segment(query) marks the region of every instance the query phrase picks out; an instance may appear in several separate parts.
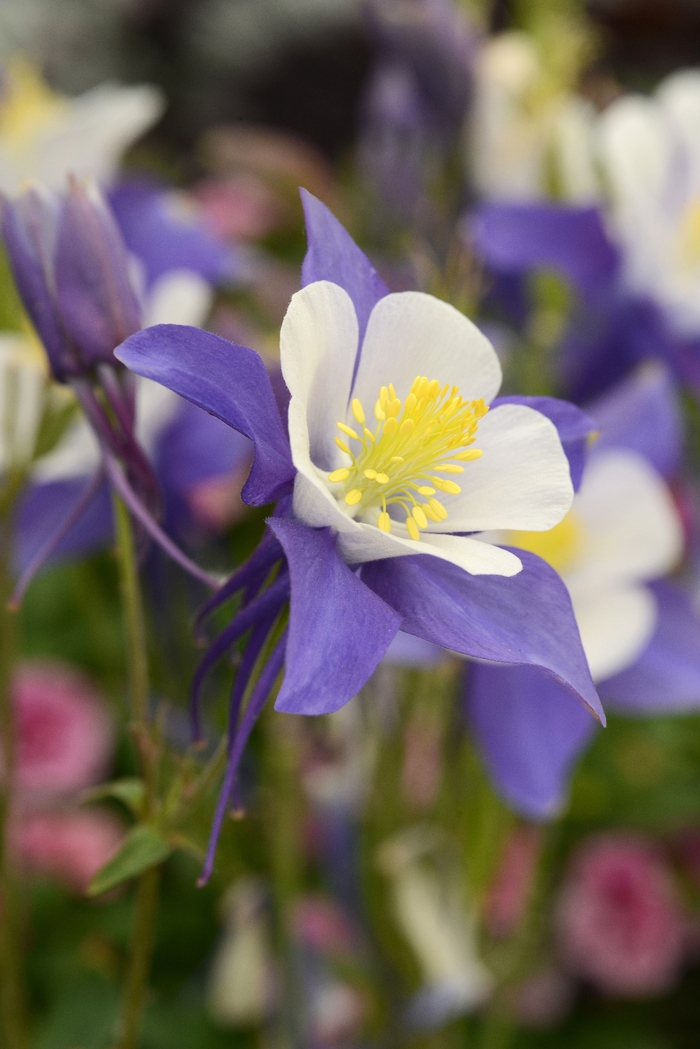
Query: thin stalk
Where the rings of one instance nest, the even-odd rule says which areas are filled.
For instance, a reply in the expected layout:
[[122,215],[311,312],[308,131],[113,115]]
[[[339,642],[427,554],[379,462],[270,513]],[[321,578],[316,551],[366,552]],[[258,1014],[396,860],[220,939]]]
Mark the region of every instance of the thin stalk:
[[[128,510],[116,493],[113,498],[126,646],[130,709],[140,771],[146,787],[146,819],[154,815],[157,805],[158,754],[148,718],[148,662],[144,613],[132,525]],[[148,981],[155,936],[160,878],[160,868],[153,868],[140,875],[137,886],[131,948],[125,984],[118,1041],[119,1049],[136,1049],[148,990]]]
[[23,957],[16,882],[13,869],[10,841],[10,823],[12,815],[12,799],[16,760],[16,726],[11,691],[13,666],[15,651],[15,619],[6,607],[12,590],[10,567],[10,511],[2,513],[0,520],[0,733],[2,740],[3,776],[0,793],[0,905],[2,912],[0,919],[0,1026],[4,1049],[24,1049],[27,1045],[26,1020],[26,1004],[24,988]]

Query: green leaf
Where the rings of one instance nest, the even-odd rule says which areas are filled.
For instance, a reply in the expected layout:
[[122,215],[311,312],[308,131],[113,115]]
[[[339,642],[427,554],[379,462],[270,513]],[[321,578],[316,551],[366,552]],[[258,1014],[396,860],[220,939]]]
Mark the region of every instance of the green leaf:
[[111,798],[121,801],[136,817],[142,816],[144,810],[145,790],[145,785],[142,779],[131,777],[109,782],[83,792],[81,796],[81,803],[91,803]]
[[173,847],[158,829],[152,826],[142,824],[134,827],[128,835],[122,847],[115,857],[111,860],[97,873],[88,886],[87,895],[94,896],[102,894],[159,864],[169,857],[173,851]]

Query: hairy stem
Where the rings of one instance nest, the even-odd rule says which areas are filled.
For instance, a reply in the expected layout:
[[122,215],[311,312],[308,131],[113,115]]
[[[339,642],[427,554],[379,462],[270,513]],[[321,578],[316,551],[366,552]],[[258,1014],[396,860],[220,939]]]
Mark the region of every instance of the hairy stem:
[[[132,525],[128,510],[117,494],[113,498],[126,646],[130,709],[140,770],[146,789],[146,819],[153,817],[157,804],[158,754],[148,717],[148,660],[143,606]],[[118,1041],[119,1049],[136,1049],[148,990],[148,982],[155,935],[160,877],[160,868],[153,868],[141,874],[137,886],[131,948],[126,977]]]
[[0,516],[0,735],[2,743],[2,757],[3,775],[0,785],[0,952],[0,1026],[4,1049],[26,1049],[27,1043],[23,956],[16,880],[14,875],[10,842],[10,824],[12,816],[12,798],[16,761],[16,726],[11,692],[13,664],[15,653],[15,618],[6,608],[12,589],[12,580],[10,572],[10,516],[9,511]]

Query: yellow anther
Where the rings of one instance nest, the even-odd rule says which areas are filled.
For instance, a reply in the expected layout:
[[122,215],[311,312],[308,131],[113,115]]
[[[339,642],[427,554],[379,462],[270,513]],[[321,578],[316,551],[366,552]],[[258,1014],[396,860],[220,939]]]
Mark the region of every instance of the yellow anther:
[[426,517],[435,523],[439,523],[442,519],[436,514],[428,504],[424,504],[423,509]]
[[417,403],[417,398],[413,390],[406,399],[404,409],[406,415],[410,415],[413,411]]
[[360,439],[358,434],[352,428],[341,422],[338,422],[336,425],[340,430],[348,436],[356,440]]
[[435,498],[431,498],[428,504],[431,510],[435,513],[438,520],[443,520],[447,519],[448,515],[447,511],[441,502]]
[[448,494],[452,494],[456,495],[461,493],[461,487],[454,482],[433,477],[432,479],[433,483],[437,489]]
[[359,425],[364,425],[365,421],[365,414],[361,403],[358,398],[354,398],[351,404],[352,414]]
[[394,386],[391,382],[388,387],[388,393],[389,397],[392,401],[397,399]]
[[328,480],[333,483],[345,481],[350,475],[350,470],[346,468],[341,468],[334,471],[328,475]]
[[347,444],[338,437],[336,437],[335,442],[338,448],[342,451],[349,455],[351,454],[350,450]]
[[373,480],[377,478],[377,474],[376,470],[372,469],[364,469],[364,475],[368,480]]
[[434,379],[427,384],[426,394],[432,399],[435,399],[440,391],[440,385],[438,380]]
[[483,452],[481,449],[468,449],[468,450],[458,453],[453,457],[462,461],[473,461],[478,459],[482,456]]
[[451,464],[447,463],[434,468],[439,472],[444,473],[456,474],[460,474],[464,472],[464,467],[455,464]]
[[401,410],[401,401],[397,398],[393,398],[389,403],[386,408],[387,415],[394,417],[396,417],[400,414]]
[[393,436],[397,432],[398,428],[398,423],[395,417],[388,417],[384,424],[383,429],[383,436]]
[[423,508],[417,505],[413,507],[412,516],[420,528],[427,528],[428,524],[427,518]]
[[415,428],[415,423],[413,419],[408,418],[403,421],[400,426],[400,431],[401,435],[407,437],[411,435]]
[[387,511],[383,511],[379,513],[377,525],[378,524],[379,529],[386,533],[390,533],[391,529],[391,519]]
[[382,484],[387,484],[389,481],[389,476],[385,473],[376,473],[376,479],[377,483]]
[[391,399],[388,391],[386,386],[382,386],[380,389],[380,394],[379,398],[382,409],[386,410],[387,405]]
[[406,521],[406,525],[409,535],[412,540],[416,541],[420,540],[420,534],[418,526],[413,518],[414,517],[408,517]]
[[420,495],[427,496],[433,496],[435,493],[435,489],[431,487],[427,486],[420,486],[417,490]]
[[371,431],[365,427],[363,433],[365,440],[370,440],[368,441],[375,442],[375,438]]
[[382,421],[387,417],[382,407],[380,399],[378,399],[375,404],[374,412],[375,416],[378,421]]
[[350,506],[354,506],[360,502],[363,494],[361,490],[357,489],[353,489],[345,495],[345,503]]
[[393,463],[402,463],[405,461],[403,457],[399,456],[393,456],[390,461]]

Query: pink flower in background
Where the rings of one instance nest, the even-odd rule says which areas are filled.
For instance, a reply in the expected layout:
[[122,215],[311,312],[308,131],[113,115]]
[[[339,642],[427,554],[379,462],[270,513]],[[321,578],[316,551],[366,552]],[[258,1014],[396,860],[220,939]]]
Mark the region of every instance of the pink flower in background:
[[317,895],[309,895],[301,898],[295,906],[293,916],[293,925],[296,936],[307,946],[323,955],[344,955],[353,950],[357,945],[356,931],[340,906],[332,900]]
[[36,795],[55,795],[78,791],[96,782],[104,771],[112,748],[112,730],[105,702],[101,696],[80,673],[55,663],[26,663],[18,669],[13,685],[17,716],[17,786],[21,794]]
[[523,825],[514,829],[505,845],[499,868],[486,898],[484,919],[489,932],[495,937],[504,937],[514,934],[523,917],[530,893],[541,842],[540,827]]
[[220,532],[243,518],[248,511],[241,498],[241,491],[249,470],[249,465],[247,461],[242,469],[228,475],[209,478],[199,482],[190,488],[187,497],[188,506],[197,523],[208,530]]
[[674,984],[682,961],[684,945],[684,927],[669,870],[651,843],[631,836],[608,834],[589,839],[575,854],[560,897],[557,912],[559,942],[564,959],[572,971],[591,981],[602,991],[610,995],[641,996],[662,993]]
[[14,845],[19,863],[30,871],[56,877],[75,891],[84,892],[93,876],[114,856],[123,841],[124,831],[120,823],[106,811],[100,810],[24,814],[14,831]]
[[211,179],[203,181],[193,191],[200,205],[205,223],[215,235],[234,240],[255,240],[264,236],[286,217],[284,203],[262,179],[250,173],[241,172],[224,179]]

